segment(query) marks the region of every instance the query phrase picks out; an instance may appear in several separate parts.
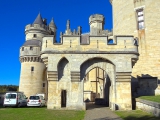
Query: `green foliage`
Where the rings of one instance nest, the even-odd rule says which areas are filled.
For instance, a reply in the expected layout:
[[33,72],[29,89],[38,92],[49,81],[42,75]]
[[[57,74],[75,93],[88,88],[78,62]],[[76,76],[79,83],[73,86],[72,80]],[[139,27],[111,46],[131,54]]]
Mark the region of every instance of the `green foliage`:
[[13,85],[0,85],[0,93],[2,93],[8,91],[18,91],[19,86]]
[[141,99],[147,100],[160,103],[160,95],[155,95],[157,96],[144,96],[138,97]]
[[40,108],[34,107],[30,108],[32,107],[29,107],[25,108],[0,108],[0,119],[3,120],[82,120],[84,118],[85,112],[86,111],[79,111],[63,110],[50,110],[45,107]]
[[130,111],[116,111],[115,113],[119,116],[125,120],[160,120],[158,117],[156,117],[149,113],[139,110],[134,110]]

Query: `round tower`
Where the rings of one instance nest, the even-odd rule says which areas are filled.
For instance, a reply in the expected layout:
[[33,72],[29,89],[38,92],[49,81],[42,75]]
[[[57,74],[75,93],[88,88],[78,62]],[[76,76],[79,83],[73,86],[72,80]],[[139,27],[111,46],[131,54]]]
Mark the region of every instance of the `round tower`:
[[104,29],[105,19],[103,15],[99,14],[93,14],[95,15],[91,15],[89,18],[90,30],[90,35],[99,35]]
[[26,26],[25,30],[26,38],[26,42],[21,46],[20,50],[20,54],[21,70],[20,76],[19,91],[23,91],[28,98],[31,95],[39,93],[44,93],[45,91],[45,85],[46,81],[45,72],[46,68],[40,57],[41,46],[42,44],[42,39],[44,35],[48,35],[51,34],[51,30],[50,29],[46,24],[46,19],[44,22],[42,19],[41,15],[39,14],[33,23]]

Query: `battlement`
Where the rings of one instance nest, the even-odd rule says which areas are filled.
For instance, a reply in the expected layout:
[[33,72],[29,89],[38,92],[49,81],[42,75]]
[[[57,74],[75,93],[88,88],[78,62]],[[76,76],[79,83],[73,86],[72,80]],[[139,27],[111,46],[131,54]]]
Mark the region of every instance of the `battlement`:
[[[86,34],[87,35],[75,36],[62,36],[62,42],[58,44],[54,44],[53,41],[52,37],[44,37],[42,43],[42,48],[41,52],[43,53],[45,52],[62,53],[72,52],[75,53],[95,53],[108,52],[110,53],[115,52],[119,53],[119,52],[123,53],[130,52],[134,53],[138,53],[138,46],[134,44],[134,37],[132,36],[115,36],[113,40],[111,37],[109,39],[108,36],[90,36]],[[114,43],[110,43],[111,39],[113,42]]]
[[40,56],[40,47],[30,46],[24,46],[20,48],[20,57],[29,56]]
[[31,29],[36,30],[34,29],[44,31],[51,33],[51,29],[49,28],[50,27],[43,24],[28,24],[27,26],[26,24],[25,31],[31,30],[33,30]]
[[99,14],[93,14],[95,15],[91,15],[89,18],[89,23],[92,24],[90,23],[97,21],[95,22],[100,22],[104,23],[105,22],[104,18],[105,19],[103,15]]

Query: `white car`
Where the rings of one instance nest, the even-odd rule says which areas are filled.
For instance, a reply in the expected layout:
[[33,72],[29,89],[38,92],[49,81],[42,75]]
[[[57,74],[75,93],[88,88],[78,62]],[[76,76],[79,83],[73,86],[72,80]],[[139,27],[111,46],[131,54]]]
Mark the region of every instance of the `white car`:
[[22,93],[24,92],[19,92],[9,91],[11,92],[6,92],[4,99],[3,107],[4,105],[4,107],[8,106],[17,107],[15,106],[19,107],[23,106],[27,106],[27,100],[26,96]]
[[39,106],[40,107],[45,106],[46,101],[45,100],[43,97],[44,96],[35,95],[31,95],[33,96],[30,96],[27,102],[27,106]]

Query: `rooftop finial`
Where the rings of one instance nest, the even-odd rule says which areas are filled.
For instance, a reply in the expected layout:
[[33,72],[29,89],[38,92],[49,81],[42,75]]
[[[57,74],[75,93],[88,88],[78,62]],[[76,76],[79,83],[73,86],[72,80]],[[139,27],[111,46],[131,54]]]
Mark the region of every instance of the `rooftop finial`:
[[70,20],[67,20],[67,30],[71,29],[70,28]]

